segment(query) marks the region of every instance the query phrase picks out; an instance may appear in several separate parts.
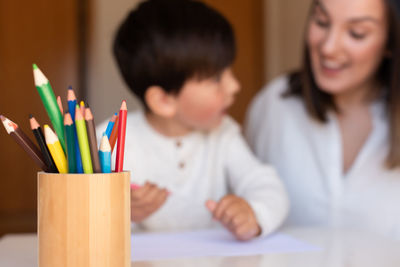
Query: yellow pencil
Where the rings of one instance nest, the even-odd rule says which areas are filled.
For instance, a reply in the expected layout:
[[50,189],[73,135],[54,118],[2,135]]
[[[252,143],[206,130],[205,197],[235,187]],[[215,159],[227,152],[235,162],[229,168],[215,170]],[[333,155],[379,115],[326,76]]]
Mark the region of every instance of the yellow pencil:
[[54,161],[59,172],[60,173],[68,173],[68,165],[67,160],[66,158],[60,142],[57,136],[56,135],[47,124],[45,125],[44,126],[44,131],[45,139],[47,146]]
[[84,119],[85,117],[85,105],[84,101],[80,101],[80,110],[83,117]]

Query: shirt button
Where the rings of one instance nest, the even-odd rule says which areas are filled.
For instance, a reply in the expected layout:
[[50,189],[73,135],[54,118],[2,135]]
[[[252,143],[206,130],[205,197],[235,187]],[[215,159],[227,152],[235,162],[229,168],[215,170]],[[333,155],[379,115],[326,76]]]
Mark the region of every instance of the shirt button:
[[176,145],[178,148],[182,146],[182,142],[178,140],[177,142],[176,140]]
[[182,169],[185,167],[185,163],[184,162],[180,162],[178,166],[181,170]]

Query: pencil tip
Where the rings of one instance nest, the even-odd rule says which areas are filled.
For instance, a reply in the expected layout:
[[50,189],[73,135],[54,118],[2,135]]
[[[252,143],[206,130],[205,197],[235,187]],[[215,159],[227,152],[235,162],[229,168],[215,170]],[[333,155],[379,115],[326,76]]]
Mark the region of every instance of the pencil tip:
[[31,114],[29,114],[29,118],[33,118],[33,115]]
[[76,99],[75,93],[74,92],[72,86],[69,86],[68,89],[67,100],[70,101],[75,101]]
[[121,108],[119,109],[123,110],[127,110],[127,107],[126,100],[123,100],[121,106]]
[[34,70],[39,68],[37,66],[34,62],[33,64],[33,68]]

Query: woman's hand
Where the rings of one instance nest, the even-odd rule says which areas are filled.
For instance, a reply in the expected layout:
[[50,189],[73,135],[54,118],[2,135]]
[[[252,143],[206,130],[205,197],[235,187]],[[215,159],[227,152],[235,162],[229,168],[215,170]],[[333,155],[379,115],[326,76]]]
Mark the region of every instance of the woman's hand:
[[144,185],[136,189],[131,189],[131,218],[132,222],[139,223],[145,219],[160,208],[165,202],[169,194],[166,189],[162,189],[152,183],[146,182]]
[[233,195],[227,195],[218,202],[212,201],[214,200],[209,200],[206,202],[206,206],[213,215],[214,218],[222,223],[229,231],[233,233],[238,240],[246,241],[261,234],[261,229],[258,223],[254,213],[252,209],[246,200],[237,196]]

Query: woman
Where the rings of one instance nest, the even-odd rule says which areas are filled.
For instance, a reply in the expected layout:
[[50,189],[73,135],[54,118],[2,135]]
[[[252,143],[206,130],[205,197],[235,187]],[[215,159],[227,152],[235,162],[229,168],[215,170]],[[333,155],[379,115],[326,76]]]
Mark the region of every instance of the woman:
[[314,0],[307,24],[305,39],[304,64],[300,72],[278,78],[260,92],[253,101],[248,115],[247,138],[258,156],[264,161],[275,165],[289,192],[292,209],[286,223],[293,225],[316,225],[358,227],[400,238],[400,14],[400,0]]

